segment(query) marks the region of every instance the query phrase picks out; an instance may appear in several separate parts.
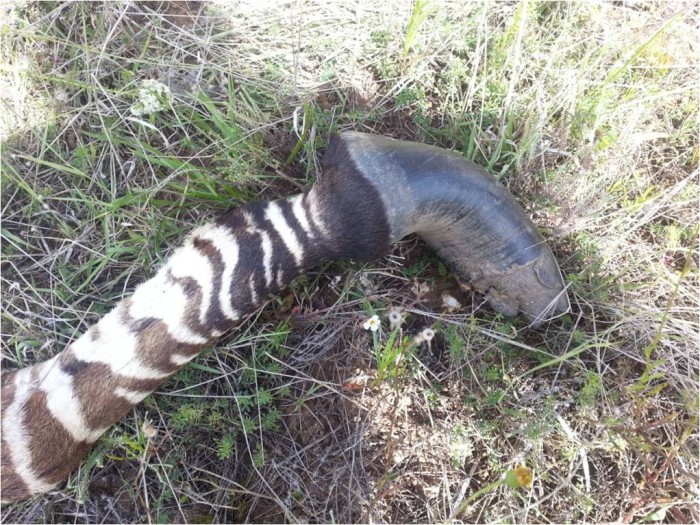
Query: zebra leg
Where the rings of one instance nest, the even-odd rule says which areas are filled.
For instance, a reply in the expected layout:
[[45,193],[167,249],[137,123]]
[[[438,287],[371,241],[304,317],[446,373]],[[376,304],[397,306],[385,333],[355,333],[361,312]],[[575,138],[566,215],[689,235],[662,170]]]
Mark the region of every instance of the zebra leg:
[[522,311],[535,325],[569,308],[559,268],[543,238],[509,192],[487,173],[455,154],[437,148],[357,133],[345,133],[332,139],[324,159],[320,181],[301,195],[268,203],[253,202],[227,212],[216,222],[195,229],[158,272],[59,354],[46,362],[2,374],[1,501],[13,501],[51,489],[77,467],[99,437],[161,384],[194,358],[201,350],[262,305],[265,300],[308,269],[331,259],[373,260],[382,257],[396,241],[415,231],[436,249],[462,280],[469,280],[486,293],[494,309],[512,315]]

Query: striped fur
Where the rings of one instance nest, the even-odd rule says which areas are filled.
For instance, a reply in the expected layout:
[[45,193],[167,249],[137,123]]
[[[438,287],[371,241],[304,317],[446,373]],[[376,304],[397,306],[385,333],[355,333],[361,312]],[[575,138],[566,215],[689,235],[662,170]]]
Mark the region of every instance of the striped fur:
[[[200,350],[261,305],[272,294],[307,269],[329,259],[348,258],[366,259],[381,256],[388,248],[389,231],[382,204],[374,188],[358,174],[345,168],[342,174],[330,167],[320,183],[302,195],[270,203],[253,203],[227,212],[215,223],[196,228],[154,277],[137,287],[132,296],[124,300],[59,355],[43,363],[2,374],[2,459],[1,500],[12,501],[45,491],[57,484],[78,466],[91,447],[107,429],[198,354]],[[365,212],[362,217],[347,212],[361,207]]]

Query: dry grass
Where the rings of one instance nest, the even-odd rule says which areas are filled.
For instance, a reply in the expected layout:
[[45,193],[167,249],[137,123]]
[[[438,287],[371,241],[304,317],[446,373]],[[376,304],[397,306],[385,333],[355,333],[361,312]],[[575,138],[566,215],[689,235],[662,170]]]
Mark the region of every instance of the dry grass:
[[[2,366],[22,366],[53,356],[156,268],[189,230],[237,202],[292,194],[313,181],[329,132],[355,129],[455,148],[486,167],[516,194],[552,243],[567,279],[574,309],[570,315],[537,331],[487,310],[479,296],[461,291],[439,261],[417,239],[405,239],[386,260],[371,265],[331,264],[310,273],[154,394],[102,440],[86,463],[59,491],[3,508],[2,522],[532,522],[699,522],[698,507],[698,49],[698,9],[694,2],[401,2],[261,2],[252,0],[231,5],[221,2],[12,3],[2,24]],[[132,110],[147,78],[168,86],[173,97],[162,111],[137,116]],[[511,489],[497,480],[520,464],[534,473],[532,488]],[[385,318],[391,307],[401,307],[408,319],[392,341]],[[287,165],[296,143],[294,112],[312,124],[300,150]],[[361,326],[375,312],[385,324],[376,341]],[[431,345],[411,345],[412,337],[429,325],[437,334]],[[442,293],[455,295],[465,307],[451,314],[441,308]],[[157,434],[149,439],[142,428],[148,421]]]

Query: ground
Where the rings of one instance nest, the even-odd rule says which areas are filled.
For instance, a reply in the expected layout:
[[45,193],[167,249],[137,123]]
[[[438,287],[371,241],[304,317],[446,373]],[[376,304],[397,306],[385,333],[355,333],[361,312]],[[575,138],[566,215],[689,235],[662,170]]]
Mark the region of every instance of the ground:
[[[493,313],[479,294],[459,284],[430,249],[415,237],[404,238],[384,260],[369,264],[337,262],[313,270],[202,355],[108,432],[79,470],[55,491],[2,508],[2,523],[183,522],[699,522],[698,504],[698,43],[696,2],[645,2],[249,1],[235,2],[8,2],[2,7],[0,88],[2,104],[2,368],[22,366],[53,357],[158,267],[191,229],[240,202],[288,196],[313,183],[330,132],[357,130],[443,146],[481,164],[513,192],[550,243],[566,279],[573,312],[538,329]],[[399,309],[405,322],[391,331],[388,314]],[[362,327],[373,314],[382,322],[376,333]],[[444,294],[457,298],[460,309],[443,307]],[[415,340],[428,327],[436,334],[431,341]]]

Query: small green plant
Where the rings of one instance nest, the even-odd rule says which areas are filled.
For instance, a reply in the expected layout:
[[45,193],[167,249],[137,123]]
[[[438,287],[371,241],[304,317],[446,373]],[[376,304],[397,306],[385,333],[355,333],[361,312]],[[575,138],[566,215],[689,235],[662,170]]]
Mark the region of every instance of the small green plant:
[[461,423],[457,423],[452,429],[451,433],[450,450],[450,461],[453,468],[462,468],[467,460],[471,457],[474,450],[473,448],[472,439],[468,431]]
[[190,426],[196,425],[201,421],[205,408],[197,405],[188,404],[180,406],[171,418],[171,423],[175,429],[185,429]]
[[579,402],[584,407],[590,407],[594,405],[603,391],[603,386],[601,377],[597,372],[591,371],[586,374],[586,380],[584,385],[579,394]]
[[454,324],[447,324],[443,332],[445,339],[450,362],[455,365],[461,365],[467,357],[468,353],[468,349],[465,339],[461,333],[459,327]]
[[263,406],[270,405],[274,400],[272,392],[266,389],[260,389],[256,394],[257,401],[258,405]]
[[258,422],[255,418],[248,416],[244,416],[242,420],[242,431],[247,435],[254,435],[258,428]]
[[262,420],[262,428],[267,431],[278,430],[281,417],[278,409],[273,407],[264,413]]
[[401,343],[397,338],[399,334],[399,330],[394,330],[390,333],[386,342],[383,346],[378,344],[375,347],[375,354],[377,362],[377,380],[382,381],[390,378],[396,378],[398,374],[400,362],[405,349]]
[[217,448],[217,457],[221,460],[226,460],[230,459],[234,452],[236,447],[236,441],[234,436],[230,434],[226,434],[219,440]]
[[257,469],[261,469],[265,463],[265,452],[264,448],[262,444],[258,444],[253,454],[253,464]]
[[483,401],[484,406],[491,407],[496,407],[501,404],[506,396],[506,392],[500,389],[495,389],[488,392]]
[[502,380],[503,377],[501,368],[493,366],[489,366],[486,370],[485,377],[487,381],[492,382],[496,382]]

